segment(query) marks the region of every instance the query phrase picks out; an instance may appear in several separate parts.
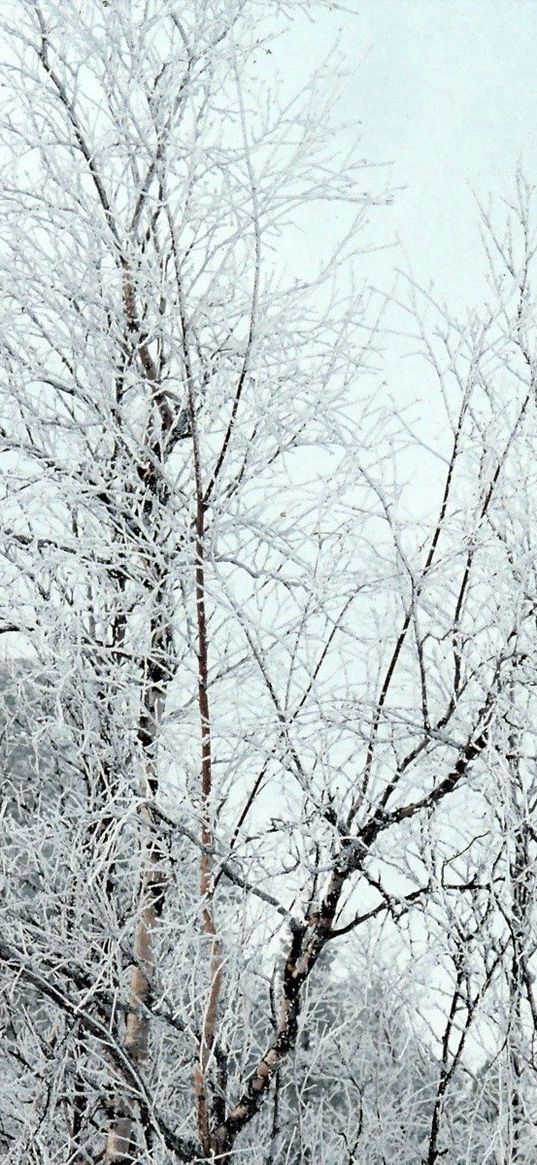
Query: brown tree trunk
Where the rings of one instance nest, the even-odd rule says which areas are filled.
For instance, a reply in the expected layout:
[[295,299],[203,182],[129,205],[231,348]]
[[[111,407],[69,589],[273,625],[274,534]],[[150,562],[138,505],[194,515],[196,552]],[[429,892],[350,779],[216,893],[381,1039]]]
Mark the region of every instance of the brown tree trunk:
[[[148,1055],[150,1031],[150,1004],[155,972],[154,936],[163,907],[166,890],[165,858],[155,834],[154,816],[148,801],[144,799],[139,809],[141,856],[139,911],[134,937],[135,964],[130,971],[130,991],[124,1038],[124,1046],[135,1068],[141,1069]],[[143,798],[155,797],[158,789],[157,754],[158,735],[166,690],[171,675],[170,662],[171,632],[165,618],[166,581],[161,568],[151,561],[144,548],[142,555],[147,587],[152,597],[153,609],[150,630],[150,642],[137,735],[144,759]],[[167,400],[158,390],[158,372],[146,342],[140,342],[134,283],[130,266],[122,260],[122,291],[127,334],[132,333],[137,353],[159,416],[158,431],[150,438],[146,465],[140,463],[137,467],[138,486],[135,495],[145,528],[140,532],[149,541],[157,533],[160,514],[168,499],[166,487],[154,472],[154,461],[164,457],[164,440],[170,429],[172,418]],[[107,1136],[104,1159],[105,1165],[132,1165],[136,1158],[136,1127],[139,1115],[136,1097],[126,1094],[124,1084],[112,1101],[113,1116]]]

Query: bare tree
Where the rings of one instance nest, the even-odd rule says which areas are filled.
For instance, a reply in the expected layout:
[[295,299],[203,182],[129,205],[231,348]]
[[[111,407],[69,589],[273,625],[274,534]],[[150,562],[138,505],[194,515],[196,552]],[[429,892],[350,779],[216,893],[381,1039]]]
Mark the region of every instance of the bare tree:
[[[6,687],[6,889],[0,945],[7,1033],[1,1135],[11,1162],[129,1163],[293,1159],[328,1162],[407,1160],[417,1126],[431,1165],[445,1149],[447,1091],[467,1063],[468,1033],[488,1021],[487,1002],[507,967],[511,1020],[519,1026],[522,965],[531,976],[526,852],[515,846],[510,947],[488,921],[496,893],[495,867],[456,874],[460,855],[476,846],[490,767],[513,762],[504,729],[509,692],[526,684],[536,614],[518,529],[504,519],[518,492],[534,410],[533,358],[526,346],[532,247],[511,264],[515,292],[478,317],[419,328],[444,406],[443,449],[433,462],[434,506],[409,519],[401,480],[409,455],[427,453],[379,390],[377,340],[385,302],[354,285],[366,213],[386,195],[363,194],[365,163],[340,155],[332,137],[332,94],[317,77],[298,96],[266,91],[272,31],[300,4],[261,5],[245,0],[191,0],[187,3],[27,0],[3,20],[8,101],[3,127],[2,453],[4,462],[3,631],[12,642]],[[404,1090],[396,1091],[387,1126],[351,1098],[378,1105],[381,1093],[353,1063],[362,1050],[347,1038],[364,998],[348,990],[345,1021],[319,1026],[308,1007],[315,991],[334,983],[329,951],[345,952],[355,931],[367,947],[390,942],[400,962],[433,924],[455,985],[444,1008],[441,1047],[426,1099],[404,1116]],[[295,1097],[314,1077],[316,1031],[325,1077],[339,1050],[345,1072],[343,1099],[332,1090],[301,1141],[280,1135],[285,1074],[295,1062]],[[312,279],[282,263],[317,201],[342,209],[342,239]],[[382,1051],[386,1081],[397,1079],[405,1044],[395,1004]],[[509,1105],[517,1125],[518,1067]]]
[[[531,1160],[537,1118],[533,1101],[535,1065],[535,856],[532,820],[535,801],[533,685],[531,671],[535,648],[535,584],[534,561],[535,498],[531,468],[536,435],[533,336],[534,190],[519,174],[514,197],[498,228],[489,210],[481,209],[483,242],[488,263],[489,295],[482,308],[461,320],[413,288],[410,307],[413,323],[418,318],[420,343],[448,403],[452,384],[458,384],[471,440],[466,444],[463,423],[455,437],[460,465],[475,467],[462,498],[477,516],[473,534],[468,536],[464,571],[455,606],[463,624],[456,630],[454,671],[458,684],[476,646],[485,660],[497,667],[495,707],[483,754],[484,766],[429,820],[420,840],[420,862],[430,881],[427,930],[437,959],[437,1019],[433,1027],[438,1057],[436,1093],[426,1158],[431,1163],[445,1156],[510,1162]],[[498,650],[501,640],[504,644],[500,668]],[[424,303],[430,318],[423,322]]]

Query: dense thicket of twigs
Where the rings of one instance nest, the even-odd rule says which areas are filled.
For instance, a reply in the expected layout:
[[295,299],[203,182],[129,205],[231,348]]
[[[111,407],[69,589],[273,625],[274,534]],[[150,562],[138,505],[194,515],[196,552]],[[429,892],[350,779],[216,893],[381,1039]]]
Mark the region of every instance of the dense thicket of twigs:
[[[324,72],[295,97],[269,87],[268,36],[301,5],[232,0],[62,0],[22,0],[6,9],[0,237],[2,522],[2,852],[0,1145],[9,1165],[255,1161],[257,1165],[398,1165],[532,1161],[535,1143],[535,670],[536,665],[535,422],[532,189],[519,178],[504,230],[482,214],[490,281],[486,304],[462,322],[411,284],[391,305],[355,286],[367,213],[383,214],[362,162],[339,155]],[[427,360],[431,407],[423,444],[379,388],[379,339],[390,320]],[[342,209],[343,237],[313,278],[286,277],[282,253],[293,253],[312,202]],[[430,469],[430,497],[404,489],[417,461]]]

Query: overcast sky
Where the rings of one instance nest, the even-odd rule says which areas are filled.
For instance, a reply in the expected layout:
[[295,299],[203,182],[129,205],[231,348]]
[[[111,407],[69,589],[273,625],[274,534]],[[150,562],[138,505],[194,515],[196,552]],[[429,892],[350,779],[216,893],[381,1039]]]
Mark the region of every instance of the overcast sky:
[[305,59],[318,60],[338,34],[349,75],[344,84],[342,111],[347,118],[361,121],[364,157],[391,164],[388,171],[394,186],[400,189],[382,229],[397,235],[419,279],[434,278],[442,295],[471,298],[481,290],[482,270],[474,191],[484,200],[489,194],[509,197],[515,171],[520,161],[528,177],[537,181],[537,0],[352,0],[356,13],[326,12],[299,23],[283,48],[283,64],[296,73]]
[[[377,287],[389,288],[395,267],[410,272],[422,284],[434,283],[436,297],[446,301],[454,314],[463,315],[466,306],[481,305],[487,294],[476,196],[485,204],[490,196],[497,202],[512,197],[517,166],[537,185],[537,0],[344,0],[351,12],[320,10],[312,3],[310,16],[297,19],[292,32],[274,45],[273,58],[284,84],[295,84],[320,62],[338,37],[346,75],[342,85],[341,117],[361,125],[360,154],[369,161],[386,163],[383,180],[396,190],[392,205],[372,213],[373,240],[389,246],[386,251],[359,259],[357,276]],[[438,451],[448,434],[434,379],[421,360],[400,358],[413,344],[388,340],[381,374],[391,396],[409,405],[413,424]],[[426,457],[413,463],[409,483],[413,510],[434,505],[435,463]],[[324,211],[312,210],[314,229],[303,232],[303,254],[292,255],[295,263],[315,255],[327,240],[339,215],[336,206]]]

